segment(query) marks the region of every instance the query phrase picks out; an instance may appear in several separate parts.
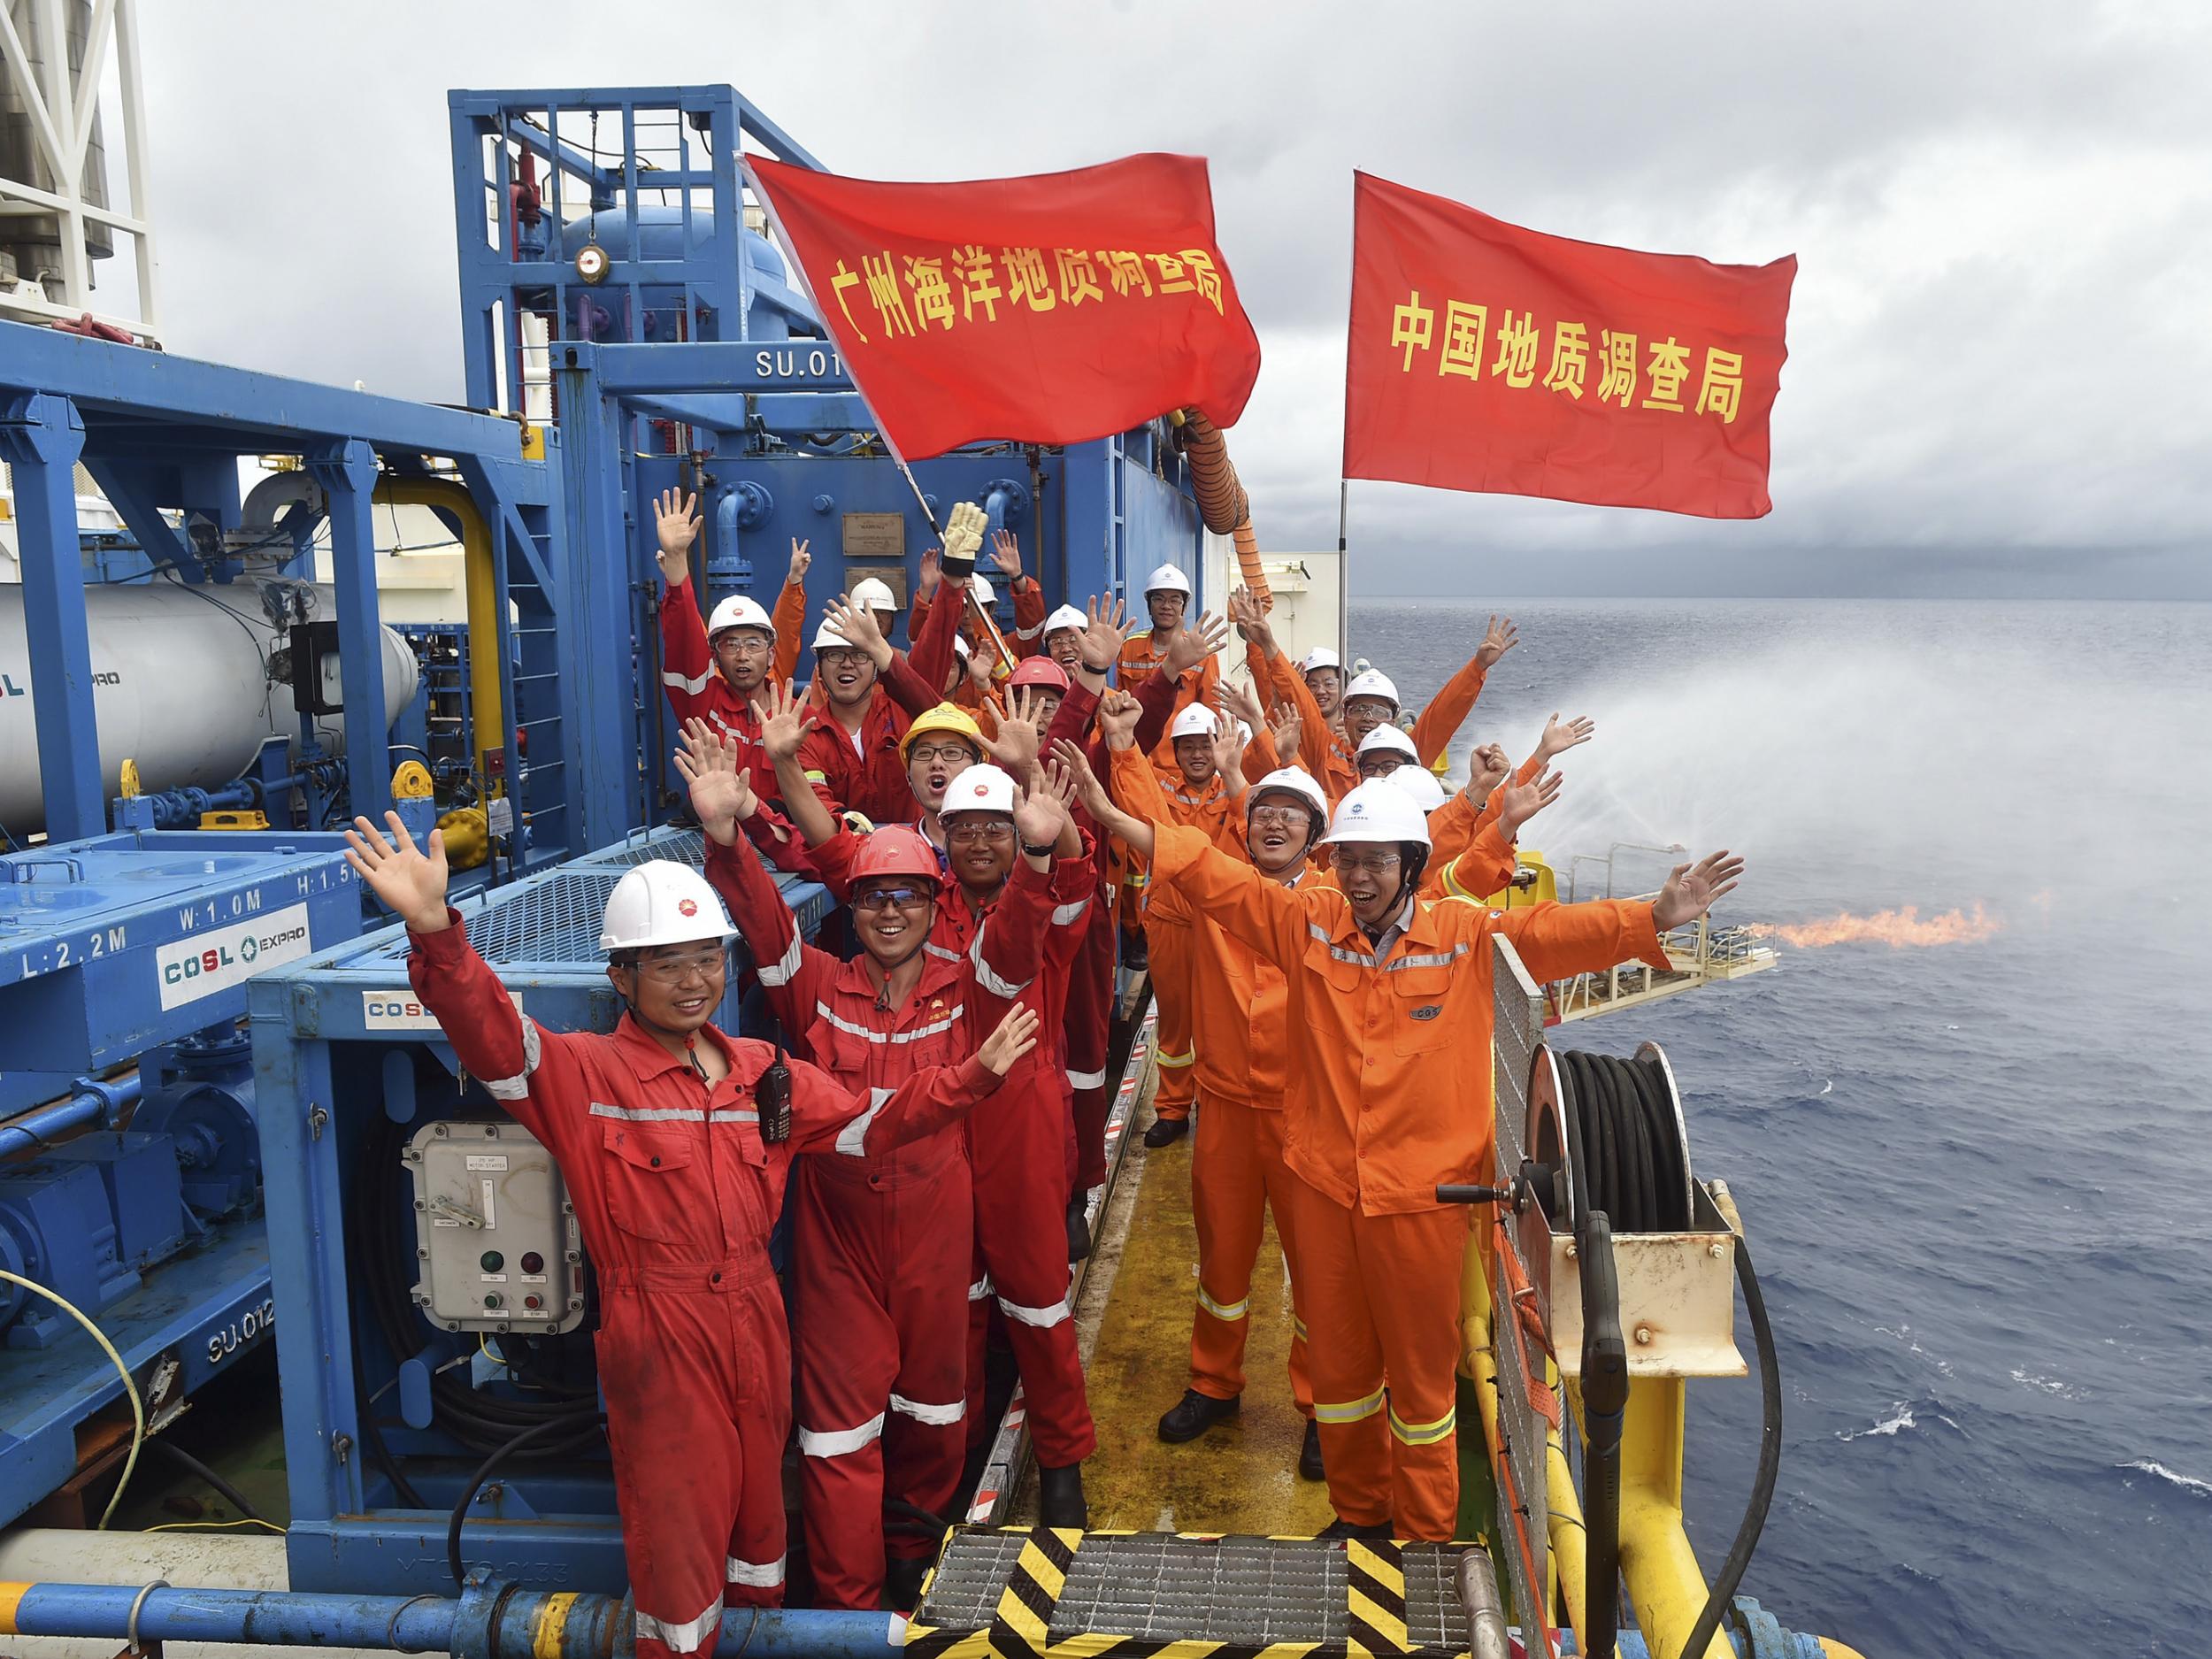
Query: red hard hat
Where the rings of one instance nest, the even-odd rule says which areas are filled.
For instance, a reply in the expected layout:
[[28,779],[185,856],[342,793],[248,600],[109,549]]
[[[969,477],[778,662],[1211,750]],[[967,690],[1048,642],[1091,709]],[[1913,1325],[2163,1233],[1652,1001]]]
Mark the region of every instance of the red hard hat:
[[1016,687],[1027,686],[1042,687],[1064,695],[1070,687],[1070,681],[1064,669],[1050,657],[1039,655],[1022,659],[1012,671],[1008,684]]
[[864,838],[849,867],[848,886],[856,886],[864,879],[896,876],[922,877],[934,885],[941,883],[941,872],[935,849],[918,831],[905,826],[881,826]]

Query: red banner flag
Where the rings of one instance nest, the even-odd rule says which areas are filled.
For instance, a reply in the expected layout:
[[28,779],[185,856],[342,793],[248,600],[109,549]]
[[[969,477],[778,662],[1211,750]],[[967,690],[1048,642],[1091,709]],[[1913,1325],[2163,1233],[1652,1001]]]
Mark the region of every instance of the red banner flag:
[[1206,163],[1202,158],[1153,153],[1059,174],[944,184],[872,182],[748,157],[759,191],[803,267],[826,326],[889,440],[910,460],[981,440],[1071,444],[1121,432],[1179,407],[1202,406],[1217,426],[1234,423],[1259,372],[1260,347],[1217,243]]
[[1768,513],[1769,417],[1778,388],[1794,255],[1756,268],[1620,249],[1531,232],[1453,202],[1363,173],[1356,175],[1355,257],[1347,378],[1344,476],[1729,518],[1756,518]]

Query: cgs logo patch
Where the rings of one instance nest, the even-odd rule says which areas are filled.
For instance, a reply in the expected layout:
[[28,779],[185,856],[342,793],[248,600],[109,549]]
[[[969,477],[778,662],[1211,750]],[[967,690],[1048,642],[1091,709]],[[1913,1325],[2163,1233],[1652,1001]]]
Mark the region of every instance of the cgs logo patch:
[[1412,1019],[1426,1021],[1438,1018],[1442,1010],[1441,1003],[1424,1006],[1411,1010],[1409,1016]]

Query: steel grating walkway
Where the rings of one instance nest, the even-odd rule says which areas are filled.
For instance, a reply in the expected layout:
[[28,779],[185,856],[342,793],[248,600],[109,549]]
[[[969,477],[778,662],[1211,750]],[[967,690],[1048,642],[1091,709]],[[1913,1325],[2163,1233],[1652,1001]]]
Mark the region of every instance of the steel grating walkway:
[[[1464,1651],[1466,1625],[1453,1581],[1463,1546],[1408,1543],[1347,1546],[1332,1540],[1156,1533],[1049,1534],[1021,1530],[968,1529],[950,1539],[913,1624],[922,1651],[958,1648],[960,1632],[988,1632],[1013,1600],[1042,1621],[1045,1641],[1056,1646],[1079,1636],[1120,1638],[1146,1651],[1181,1641],[1236,1649],[1356,1641],[1376,1654]],[[1377,1606],[1403,1619],[1371,1624],[1352,1612],[1356,1601],[1372,1617]],[[1046,1550],[1066,1563],[1064,1572],[1041,1557]]]

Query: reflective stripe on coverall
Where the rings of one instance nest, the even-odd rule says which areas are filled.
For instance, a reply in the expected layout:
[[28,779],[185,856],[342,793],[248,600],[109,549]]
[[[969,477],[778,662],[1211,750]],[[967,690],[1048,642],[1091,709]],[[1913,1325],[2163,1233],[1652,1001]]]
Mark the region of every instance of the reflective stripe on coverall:
[[[873,1609],[880,1601],[887,1545],[883,1517],[886,1497],[942,1516],[953,1505],[965,1451],[967,1294],[972,1259],[972,1198],[965,1143],[956,1127],[870,1156],[849,1125],[833,1151],[802,1158],[795,1173],[791,1259],[803,1518],[818,1601],[826,1606]],[[972,967],[926,954],[914,990],[900,1007],[886,1007],[862,960],[846,963],[803,941],[777,888],[750,849],[708,842],[705,871],[755,953],[757,976],[794,1048],[853,1093],[883,1097],[919,1070],[960,1062],[989,1033],[977,1024]],[[1016,903],[978,948],[1004,974],[1027,979],[1036,973],[1047,879],[1029,877],[1039,898],[1026,913]],[[915,1531],[889,1533],[887,1554],[905,1559],[933,1554],[940,1540]]]
[[1458,1498],[1454,1416],[1459,1258],[1471,1220],[1434,1202],[1434,1185],[1492,1179],[1492,933],[1509,938],[1539,983],[1635,959],[1666,964],[1647,903],[1607,901],[1495,912],[1463,900],[1414,900],[1386,956],[1377,957],[1342,892],[1316,883],[1286,889],[1210,847],[1200,833],[1166,825],[1156,828],[1155,880],[1176,887],[1225,930],[1284,970],[1286,986],[1286,1164],[1310,1191],[1294,1192],[1294,1228],[1308,1303],[1314,1398],[1333,1502],[1341,1518],[1362,1525],[1393,1520],[1400,1536],[1441,1541],[1451,1537]]
[[999,1081],[976,1060],[917,1074],[885,1101],[851,1094],[806,1062],[792,1062],[791,1139],[772,1146],[760,1138],[753,1086],[774,1059],[773,1048],[704,1027],[699,1036],[725,1054],[729,1073],[710,1087],[625,1014],[612,1035],[552,1033],[521,1017],[495,975],[468,944],[457,911],[446,931],[410,936],[411,987],[438,1019],[463,1068],[549,1148],[561,1171],[599,1286],[598,1359],[641,1659],[710,1651],[725,1605],[780,1605],[784,1578],[785,1525],[780,1465],[790,1427],[789,1347],[783,1302],[765,1252],[794,1153],[830,1149],[857,1127],[862,1150],[873,1154],[954,1124]]

